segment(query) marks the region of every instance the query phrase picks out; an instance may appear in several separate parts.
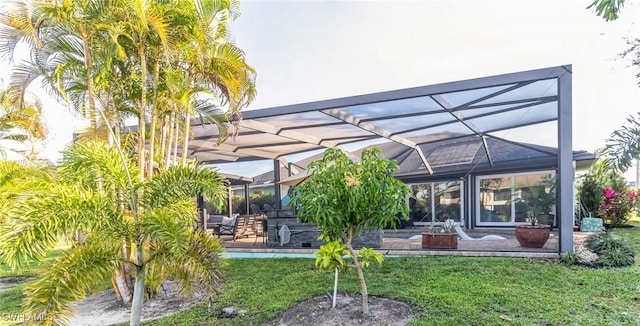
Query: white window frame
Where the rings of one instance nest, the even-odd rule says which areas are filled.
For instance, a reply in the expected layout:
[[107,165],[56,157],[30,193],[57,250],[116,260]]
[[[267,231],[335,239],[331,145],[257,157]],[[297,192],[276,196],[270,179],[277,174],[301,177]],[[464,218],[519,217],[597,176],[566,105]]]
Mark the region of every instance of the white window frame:
[[513,195],[514,180],[516,176],[531,175],[543,175],[550,174],[555,177],[555,170],[541,170],[539,171],[534,171],[511,173],[498,174],[477,176],[475,182],[475,225],[480,227],[489,226],[512,226],[526,224],[522,222],[515,222],[515,205],[513,201],[510,208],[511,212],[511,221],[507,222],[481,222],[480,184],[481,180],[487,179],[511,177],[511,190]]

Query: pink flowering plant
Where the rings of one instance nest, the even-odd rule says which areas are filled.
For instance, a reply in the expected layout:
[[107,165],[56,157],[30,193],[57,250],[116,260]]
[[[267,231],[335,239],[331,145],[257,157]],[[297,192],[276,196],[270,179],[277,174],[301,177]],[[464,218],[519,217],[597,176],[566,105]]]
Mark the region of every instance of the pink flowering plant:
[[605,198],[600,204],[601,214],[608,223],[613,227],[617,227],[621,226],[628,221],[629,215],[636,207],[636,201],[640,194],[634,191],[627,192],[623,191],[617,191],[611,188],[603,188],[603,194]]

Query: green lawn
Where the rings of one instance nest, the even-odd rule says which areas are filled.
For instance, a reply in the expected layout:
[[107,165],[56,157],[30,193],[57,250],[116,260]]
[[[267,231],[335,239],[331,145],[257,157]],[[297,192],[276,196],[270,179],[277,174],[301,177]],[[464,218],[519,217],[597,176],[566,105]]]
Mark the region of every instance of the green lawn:
[[[555,262],[512,258],[426,257],[387,258],[381,267],[374,266],[365,271],[370,295],[397,298],[411,303],[417,311],[411,325],[636,325],[640,324],[640,271],[638,262],[632,267],[616,269],[587,269],[579,267],[567,267]],[[232,259],[226,271],[226,282],[212,312],[207,312],[204,304],[146,325],[261,325],[274,318],[282,311],[300,301],[332,290],[333,274],[315,269],[311,259]],[[636,227],[614,230],[615,234],[628,240],[632,245],[636,253],[640,252],[640,224],[636,223]],[[340,290],[358,295],[359,287],[355,273],[351,272],[340,277]],[[223,306],[232,306],[245,311],[244,315],[233,319],[219,319],[214,315]],[[0,307],[0,315],[7,312],[6,307]]]

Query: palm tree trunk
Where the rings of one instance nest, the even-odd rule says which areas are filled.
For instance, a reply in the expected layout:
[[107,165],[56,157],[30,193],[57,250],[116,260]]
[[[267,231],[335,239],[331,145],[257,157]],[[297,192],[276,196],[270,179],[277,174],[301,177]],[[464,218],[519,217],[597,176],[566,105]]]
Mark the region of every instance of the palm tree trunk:
[[159,111],[157,105],[157,91],[159,76],[159,69],[160,65],[159,62],[155,62],[154,74],[153,79],[153,103],[151,111],[150,109],[151,117],[150,135],[149,148],[149,155],[147,163],[147,175],[152,177],[153,173],[153,165],[155,154],[155,145],[157,122],[157,112]]
[[129,304],[133,298],[133,294],[129,286],[126,281],[126,275],[122,270],[118,270],[113,274],[114,291],[115,289],[118,296],[119,294],[119,299],[125,304]]
[[160,169],[163,170],[165,169],[166,165],[164,165],[165,161],[165,155],[167,148],[167,119],[166,114],[161,115],[160,124],[160,133],[159,148],[158,159],[159,157],[158,164],[160,165]]
[[352,246],[353,232],[353,226],[350,226],[348,233],[348,239],[346,245],[353,261],[354,266],[357,272],[361,287],[362,303],[362,311],[365,315],[369,313],[368,300],[368,293],[365,280],[361,263],[358,259],[357,254]]
[[181,163],[182,165],[186,164],[188,148],[190,133],[190,116],[189,112],[185,112],[185,117],[183,141],[183,148],[182,152]]
[[143,243],[138,243],[136,248],[137,266],[137,270],[132,303],[130,325],[133,326],[139,326],[141,322],[141,314],[144,301],[145,285],[145,271],[143,249]]
[[145,147],[146,118],[147,100],[146,96],[147,88],[147,78],[146,55],[144,49],[144,45],[141,45],[138,49],[140,58],[141,82],[141,91],[140,106],[138,124],[138,158],[137,162],[141,180],[145,179],[144,175],[145,171],[144,167],[145,161],[145,153],[146,145]]
[[173,145],[174,131],[174,122],[173,113],[170,113],[169,120],[167,124],[168,132],[166,147],[165,158],[165,168],[168,168],[170,164],[172,152]]
[[177,161],[177,155],[178,143],[179,143],[178,139],[179,135],[178,122],[178,114],[176,113],[174,117],[174,134],[173,153],[173,157],[172,162],[174,165]]

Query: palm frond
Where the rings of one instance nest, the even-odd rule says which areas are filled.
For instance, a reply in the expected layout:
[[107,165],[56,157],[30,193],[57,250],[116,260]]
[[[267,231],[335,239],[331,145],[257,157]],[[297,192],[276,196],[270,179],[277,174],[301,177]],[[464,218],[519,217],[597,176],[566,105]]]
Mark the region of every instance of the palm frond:
[[190,236],[188,249],[184,255],[176,255],[169,251],[164,251],[162,257],[165,264],[165,272],[181,282],[182,288],[182,292],[187,295],[193,292],[195,286],[201,284],[206,292],[212,294],[220,292],[220,286],[223,279],[222,273],[227,264],[227,260],[223,255],[224,251],[224,247],[220,241],[211,234],[205,231],[198,229]]
[[617,130],[615,130],[607,141],[604,153],[610,161],[612,168],[617,171],[624,172],[632,166],[634,160],[640,159],[640,112],[637,112],[635,116],[630,116],[626,119],[627,123]]
[[125,163],[116,148],[100,142],[84,142],[75,144],[63,152],[63,158],[58,170],[61,180],[72,183],[75,182],[82,182],[91,187],[96,188],[98,180],[103,183],[104,189],[119,189],[131,192],[132,182],[138,181],[138,172],[133,162],[129,159],[125,157]]
[[147,236],[155,242],[161,242],[174,254],[179,255],[184,254],[188,248],[188,243],[189,235],[196,226],[196,221],[198,216],[193,200],[182,200],[157,208],[144,211],[141,224]]
[[93,285],[99,284],[110,277],[119,262],[114,261],[119,248],[117,244],[85,242],[74,247],[67,251],[60,257],[50,262],[44,263],[37,273],[36,279],[28,284],[24,291],[25,297],[23,301],[24,313],[30,316],[43,316],[42,321],[37,325],[68,325],[74,312],[72,303],[85,297],[88,289]]
[[6,216],[6,223],[0,226],[0,251],[3,261],[13,267],[18,267],[28,259],[39,260],[57,243],[60,237],[78,229],[87,230],[103,228],[108,229],[115,229],[109,224],[120,224],[123,219],[117,206],[111,199],[90,191],[62,185],[50,184],[47,189],[30,190],[14,197],[11,203],[2,214]]
[[228,181],[223,177],[214,169],[204,168],[194,163],[190,163],[183,166],[173,166],[149,179],[145,185],[145,190],[142,200],[144,207],[152,208],[159,207],[184,199],[193,198],[199,195],[205,195],[216,204],[221,206],[226,198]]

